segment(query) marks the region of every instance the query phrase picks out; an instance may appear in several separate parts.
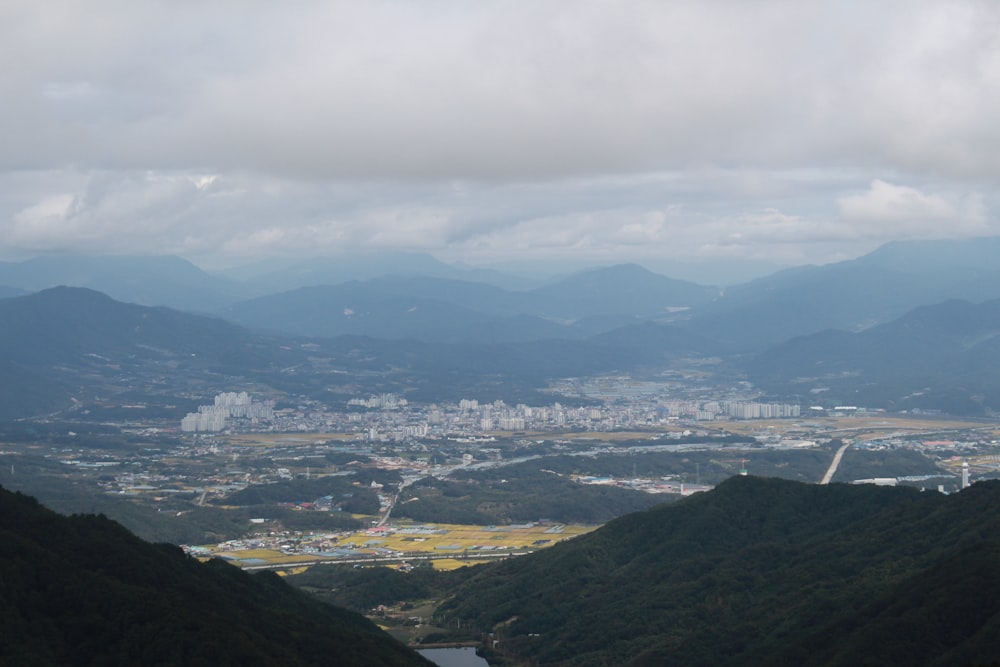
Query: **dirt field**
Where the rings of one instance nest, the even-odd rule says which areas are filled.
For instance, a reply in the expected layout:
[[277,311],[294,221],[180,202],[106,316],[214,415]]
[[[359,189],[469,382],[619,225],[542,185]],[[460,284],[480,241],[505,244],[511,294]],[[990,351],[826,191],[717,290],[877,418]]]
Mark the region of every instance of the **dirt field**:
[[779,433],[800,433],[807,432],[830,437],[847,436],[862,439],[885,436],[890,433],[910,434],[933,433],[973,429],[981,429],[995,434],[998,430],[998,425],[965,420],[931,419],[911,418],[877,415],[842,417],[813,417],[797,419],[752,420],[742,421],[716,421],[710,423],[711,427],[735,434],[744,435],[770,430]]
[[313,445],[330,440],[349,441],[356,438],[358,434],[335,433],[249,433],[247,434],[237,434],[226,436],[227,440],[234,445],[247,446],[266,446],[270,447],[279,446]]

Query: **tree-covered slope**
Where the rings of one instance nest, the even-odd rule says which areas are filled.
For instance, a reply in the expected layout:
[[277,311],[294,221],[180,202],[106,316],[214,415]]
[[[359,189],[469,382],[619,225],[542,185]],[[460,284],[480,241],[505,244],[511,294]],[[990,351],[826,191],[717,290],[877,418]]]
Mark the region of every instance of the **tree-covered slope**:
[[100,516],[60,516],[44,508],[30,497],[0,489],[0,614],[4,631],[0,634],[0,665],[424,665],[428,663],[383,633],[361,616],[316,601],[293,589],[272,574],[252,576],[221,562],[200,563],[184,555],[176,546],[145,543],[114,522]]
[[[532,555],[487,568],[460,588],[438,613],[495,633],[499,653],[538,665],[802,665],[933,665],[987,663],[1000,658],[992,632],[1000,618],[994,573],[1000,570],[1000,482],[981,483],[952,497],[914,489],[840,485],[816,486],[774,479],[735,477],[707,493],[614,520],[596,532]],[[950,563],[962,563],[954,593],[946,585]],[[878,648],[879,659],[869,664],[858,657]],[[892,651],[893,642],[906,646],[906,651]]]
[[564,476],[540,469],[529,463],[517,466],[460,473],[452,479],[425,478],[405,488],[400,497],[401,503],[393,510],[393,516],[417,521],[498,525],[547,519],[558,522],[598,524],[627,513],[645,509],[662,502],[662,498],[633,490],[601,485],[581,485]]

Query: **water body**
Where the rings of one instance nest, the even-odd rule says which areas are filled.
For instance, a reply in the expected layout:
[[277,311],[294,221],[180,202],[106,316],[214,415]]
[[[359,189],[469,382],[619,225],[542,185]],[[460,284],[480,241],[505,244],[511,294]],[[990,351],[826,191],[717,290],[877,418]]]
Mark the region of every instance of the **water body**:
[[461,647],[457,648],[441,648],[417,650],[420,654],[440,667],[489,667],[487,661],[483,658],[477,655],[474,647]]

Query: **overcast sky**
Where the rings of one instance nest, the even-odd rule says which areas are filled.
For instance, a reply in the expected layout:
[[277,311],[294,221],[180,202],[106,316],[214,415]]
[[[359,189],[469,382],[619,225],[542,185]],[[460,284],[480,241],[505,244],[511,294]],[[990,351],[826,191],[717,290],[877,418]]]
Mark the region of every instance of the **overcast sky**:
[[426,251],[444,260],[484,264],[526,260],[642,263],[763,261],[777,264],[822,263],[857,256],[888,240],[1000,235],[1000,2],[841,1],[401,0],[255,2],[251,0],[4,0],[0,8],[0,260],[63,252],[179,254],[203,265],[235,264],[261,256],[388,250]]

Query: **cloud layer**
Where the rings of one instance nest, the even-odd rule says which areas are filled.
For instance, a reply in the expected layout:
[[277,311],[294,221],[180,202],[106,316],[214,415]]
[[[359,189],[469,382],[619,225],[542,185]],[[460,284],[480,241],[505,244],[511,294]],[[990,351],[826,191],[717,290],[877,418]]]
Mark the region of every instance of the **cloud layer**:
[[778,262],[827,261],[862,252],[888,239],[1000,233],[993,220],[1000,159],[1000,7],[991,2],[803,2],[505,1],[234,2],[12,1],[0,6],[0,59],[17,65],[0,71],[0,247],[8,257],[56,251],[173,252],[196,257],[331,252],[353,247],[422,249],[453,259],[486,262],[517,257],[576,256],[604,260],[659,258],[771,259]]

